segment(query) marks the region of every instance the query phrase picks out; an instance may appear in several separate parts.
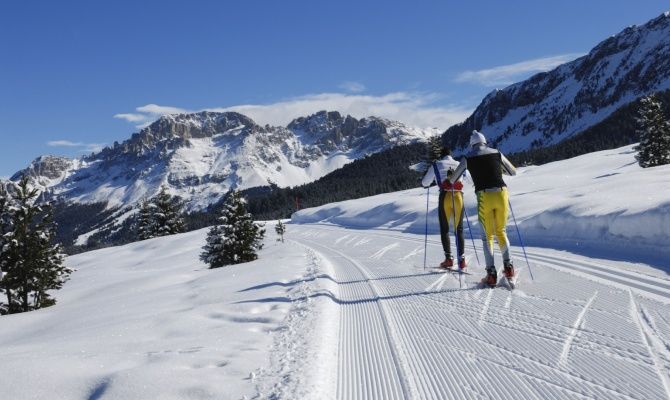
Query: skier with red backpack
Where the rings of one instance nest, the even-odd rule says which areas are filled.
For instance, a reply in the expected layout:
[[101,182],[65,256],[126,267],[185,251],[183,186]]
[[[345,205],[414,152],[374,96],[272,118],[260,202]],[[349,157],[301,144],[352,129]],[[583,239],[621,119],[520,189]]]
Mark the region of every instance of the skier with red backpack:
[[450,150],[443,147],[440,154],[440,159],[432,163],[426,172],[422,180],[423,187],[427,188],[436,183],[440,189],[438,208],[438,213],[442,246],[445,255],[445,259],[440,265],[441,268],[448,269],[454,267],[454,259],[451,252],[450,240],[449,236],[450,226],[449,220],[451,220],[451,226],[456,226],[455,231],[458,269],[462,271],[467,267],[464,252],[463,225],[462,227],[464,209],[462,187],[463,189],[463,183],[459,176],[452,184],[449,179],[460,163],[452,158]]

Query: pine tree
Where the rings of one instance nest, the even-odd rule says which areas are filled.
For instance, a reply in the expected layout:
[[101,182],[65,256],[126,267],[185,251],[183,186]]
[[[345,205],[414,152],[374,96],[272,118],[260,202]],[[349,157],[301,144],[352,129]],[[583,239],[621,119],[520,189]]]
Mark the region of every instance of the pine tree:
[[441,135],[437,135],[429,138],[427,145],[426,161],[430,164],[440,159],[443,147]]
[[14,300],[12,296],[12,292],[8,282],[5,282],[3,278],[7,275],[11,260],[10,245],[10,240],[8,236],[12,229],[10,209],[11,211],[11,205],[9,195],[4,187],[0,186],[0,290],[7,299],[7,304],[0,303],[0,314],[8,314],[13,307]]
[[157,196],[150,200],[145,200],[141,203],[140,208],[139,217],[137,223],[137,239],[142,240],[184,232],[185,228],[180,212],[182,205],[178,198],[169,195],[165,186],[162,186],[160,191]]
[[239,191],[234,190],[229,193],[224,204],[221,217],[219,219],[220,224],[211,228],[207,236],[207,242],[200,257],[202,261],[208,263],[212,269],[228,265],[252,261],[258,258],[257,253],[263,246],[262,242],[265,232],[264,228],[254,223],[251,215],[246,211],[246,202],[241,196]]
[[286,225],[281,222],[283,221],[279,220],[278,220],[276,226],[275,224],[275,229],[276,233],[280,236],[280,238],[276,240],[283,242],[281,243],[284,243],[284,234],[286,231]]
[[60,289],[67,280],[73,270],[64,265],[64,256],[62,247],[59,243],[53,244],[53,238],[55,234],[56,226],[53,220],[52,206],[48,205],[41,221],[36,225],[34,234],[36,246],[35,251],[36,256],[35,269],[33,273],[35,281],[33,296],[33,307],[37,309],[50,306],[55,304],[55,299],[51,298],[47,291]]
[[139,216],[137,226],[138,240],[144,240],[149,239],[154,237],[155,228],[154,225],[154,221],[152,217],[152,209],[154,205],[149,201],[145,199],[141,202],[140,207]]
[[670,123],[664,116],[661,104],[656,97],[652,95],[641,100],[641,106],[639,112],[639,116],[636,121],[638,126],[637,132],[640,138],[640,144],[633,149],[638,151],[636,158],[640,166],[644,168],[668,164],[670,164]]
[[154,217],[156,232],[157,236],[163,236],[180,233],[184,232],[184,224],[180,214],[181,204],[177,198],[168,194],[165,186],[162,186],[160,191],[154,200],[155,210]]
[[443,149],[443,145],[442,140],[440,135],[436,135],[429,138],[427,142],[426,141],[425,153],[422,160],[418,163],[410,166],[410,170],[413,170],[423,175],[430,168],[433,163],[441,158]]
[[21,312],[30,310],[30,294],[32,290],[33,272],[36,252],[34,240],[35,238],[31,231],[33,221],[42,210],[38,207],[34,206],[34,202],[38,195],[38,190],[28,188],[28,181],[24,176],[12,196],[13,207],[10,213],[12,228],[6,235],[7,245],[7,255],[6,274],[3,280],[6,290],[11,296],[9,312]]
[[64,258],[60,245],[52,244],[55,233],[55,227],[50,205],[41,206],[34,203],[38,195],[38,190],[28,188],[28,179],[23,177],[12,197],[13,206],[9,209],[9,217],[11,221],[11,228],[5,236],[3,268],[5,275],[2,281],[8,300],[8,312],[23,312],[49,306],[55,304],[55,300],[49,297],[46,291],[60,288],[67,279],[72,270],[63,265]]

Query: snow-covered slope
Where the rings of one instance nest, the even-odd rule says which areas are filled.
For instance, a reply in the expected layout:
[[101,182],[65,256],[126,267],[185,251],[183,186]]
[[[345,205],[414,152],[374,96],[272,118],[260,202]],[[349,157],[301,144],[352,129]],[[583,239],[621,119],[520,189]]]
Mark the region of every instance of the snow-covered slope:
[[642,96],[670,88],[670,13],[665,13],[641,26],[632,26],[598,44],[586,55],[546,73],[540,73],[526,80],[489,94],[466,121],[447,130],[445,139],[452,148],[463,148],[467,145],[470,132],[474,127],[484,132],[491,141],[504,151],[511,152],[550,145],[561,141],[590,127],[603,120],[620,107]]
[[[269,237],[258,261],[209,271],[197,260],[206,232],[202,230],[68,257],[67,264],[78,269],[56,295],[58,305],[34,312],[0,317],[0,382],[0,399],[316,399],[356,400],[361,399],[568,399],[663,400],[670,396],[670,277],[655,268],[528,246],[531,270],[522,262],[516,263],[520,274],[517,289],[511,292],[504,284],[490,290],[477,286],[484,269],[478,265],[470,242],[466,247],[471,276],[422,268],[425,247],[428,265],[437,265],[442,257],[438,235],[431,234],[425,246],[423,235],[385,230],[289,223],[284,245]],[[375,198],[338,205],[343,212],[353,215],[358,204],[366,203],[372,215],[380,215]],[[515,196],[542,199],[543,191]],[[522,261],[521,248],[512,247],[513,257]],[[399,204],[409,195],[396,193]],[[413,214],[421,214],[418,200]]]
[[[294,332],[293,341],[303,335],[317,335],[327,339],[329,333],[320,329],[329,325],[325,314],[311,314],[312,302],[291,301],[259,303],[251,301],[258,297],[298,299],[310,293],[310,284],[293,287],[278,285],[258,285],[270,282],[290,282],[310,274],[315,264],[302,247],[279,244],[270,237],[258,262],[209,271],[197,258],[205,239],[206,229],[194,232],[81,254],[67,259],[67,264],[77,269],[56,297],[59,303],[54,307],[24,314],[0,317],[0,353],[4,366],[0,366],[0,399],[239,399],[252,396],[257,390],[259,370],[280,369],[288,360],[269,360],[270,350],[289,351],[280,332]],[[317,358],[320,349],[303,347],[292,354],[304,360],[301,367],[318,375],[322,367],[308,361]],[[312,324],[314,328],[296,326],[298,322]],[[306,386],[304,390],[326,390],[326,386],[320,389]]]
[[[527,242],[548,247],[562,247],[576,250],[586,247],[591,251],[599,250],[604,256],[643,260],[670,260],[670,190],[670,165],[645,169],[638,166],[631,145],[618,149],[592,153],[574,158],[538,166],[520,168],[517,177],[506,177],[516,218]],[[293,215],[293,222],[320,222],[365,228],[386,228],[423,234],[425,221],[426,193],[425,189],[414,189],[402,192],[385,194],[364,199],[335,203],[301,211]],[[480,236],[476,214],[476,201],[472,187],[466,184],[465,201],[475,235]],[[428,221],[430,232],[438,232],[436,212],[437,193],[433,190]],[[509,234],[511,240],[518,243],[511,219]]]
[[79,203],[108,202],[110,207],[131,205],[146,197],[151,197],[165,184],[171,193],[185,199],[188,209],[202,209],[219,200],[231,188],[242,189],[273,184],[283,187],[297,185],[312,181],[360,157],[398,145],[423,140],[437,132],[408,127],[398,122],[372,117],[359,120],[349,116],[344,117],[337,112],[322,112],[295,120],[286,127],[259,126],[246,116],[232,112],[205,112],[164,116],[126,141],[114,145],[81,160],[73,160],[47,156],[36,159],[28,168],[17,173],[12,179],[16,181],[23,175],[30,176],[34,185],[46,191],[48,195]]

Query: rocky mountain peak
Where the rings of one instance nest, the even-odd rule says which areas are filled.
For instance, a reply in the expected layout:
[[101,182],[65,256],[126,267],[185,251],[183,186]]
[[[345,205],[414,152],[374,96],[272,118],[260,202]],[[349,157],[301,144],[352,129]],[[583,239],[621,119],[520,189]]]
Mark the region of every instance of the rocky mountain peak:
[[121,143],[115,142],[111,148],[105,148],[99,155],[93,157],[99,159],[109,159],[121,153],[125,154],[130,153],[139,156],[158,147],[167,148],[180,147],[186,145],[190,139],[210,137],[233,130],[244,130],[245,134],[263,130],[251,118],[236,112],[221,112],[203,111],[201,112],[165,115],[133,135],[127,140]]
[[485,133],[490,143],[508,152],[517,151],[554,144],[581,132],[606,118],[619,108],[642,96],[670,88],[670,17],[665,13],[641,26],[631,26],[598,44],[586,55],[564,64],[550,71],[537,74],[526,80],[489,93],[466,121],[447,130],[444,136],[445,144],[455,149],[465,149],[471,129],[479,129]]
[[139,132],[140,136],[163,138],[177,137],[183,139],[209,137],[232,129],[244,127],[249,128],[257,127],[257,124],[250,118],[242,114],[235,112],[221,112],[203,111],[195,113],[175,114],[163,116],[153,123]]
[[424,140],[435,132],[408,127],[401,123],[373,117],[358,119],[332,111],[322,111],[309,116],[295,119],[286,127],[260,126],[247,116],[234,112],[204,112],[166,115],[134,134],[130,138],[83,159],[71,160],[45,157],[38,159],[25,171],[35,177],[34,181],[52,197],[79,203],[106,203],[111,207],[127,206],[154,195],[162,185],[167,185],[171,192],[183,198],[189,209],[202,209],[218,201],[232,188],[248,188],[267,185],[272,182],[282,187],[310,182],[358,158],[398,145]]
[[44,155],[38,157],[30,163],[28,167],[18,172],[9,179],[16,182],[26,175],[33,178],[40,177],[52,180],[61,178],[68,169],[72,168],[74,160],[64,157],[49,155]]
[[300,117],[295,119],[288,124],[287,128],[294,131],[298,131],[310,134],[323,134],[324,132],[333,133],[337,131],[348,130],[346,126],[352,127],[357,123],[356,119],[348,115],[344,118],[338,111],[329,111],[323,110],[305,117]]

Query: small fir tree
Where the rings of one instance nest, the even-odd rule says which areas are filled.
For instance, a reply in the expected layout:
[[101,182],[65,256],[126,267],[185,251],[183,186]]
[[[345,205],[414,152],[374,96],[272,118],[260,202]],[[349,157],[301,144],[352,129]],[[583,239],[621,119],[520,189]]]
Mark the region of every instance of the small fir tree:
[[9,209],[10,229],[4,236],[3,269],[4,275],[2,283],[8,299],[8,312],[23,312],[45,307],[55,304],[55,300],[48,295],[47,291],[61,288],[72,270],[63,265],[64,258],[60,245],[52,243],[55,235],[55,226],[50,205],[41,206],[34,203],[38,195],[38,190],[28,188],[28,179],[23,177],[11,199],[13,206]]
[[251,215],[246,211],[246,203],[239,191],[235,190],[229,193],[224,204],[221,217],[219,218],[220,224],[211,228],[207,236],[207,241],[200,256],[201,260],[209,264],[211,269],[228,265],[252,261],[258,258],[257,253],[263,246],[262,242],[265,232],[264,228],[254,223]]
[[427,145],[427,149],[426,160],[429,165],[441,158],[442,149],[443,147],[442,140],[440,135],[436,135],[429,138]]
[[2,279],[6,276],[10,261],[10,241],[7,235],[12,230],[10,210],[11,205],[9,196],[4,187],[0,186],[0,290],[5,298],[7,299],[7,304],[0,302],[0,314],[7,314],[11,308],[14,301],[11,290],[7,282]]
[[281,222],[283,221],[279,220],[278,220],[276,226],[275,224],[275,229],[276,233],[281,237],[276,240],[281,242],[284,243],[284,234],[286,231],[286,225]]
[[55,299],[51,298],[47,291],[60,289],[68,279],[73,270],[64,265],[64,253],[61,245],[53,242],[56,226],[53,219],[53,213],[52,208],[49,204],[46,208],[44,216],[39,224],[36,225],[35,235],[36,251],[36,259],[34,275],[35,282],[35,286],[33,294],[33,305],[35,309],[47,307],[56,304]]
[[9,313],[30,311],[30,294],[32,290],[31,284],[33,280],[34,263],[37,257],[34,245],[35,236],[31,234],[32,222],[42,210],[33,203],[38,195],[38,190],[28,188],[28,181],[24,176],[12,196],[13,206],[10,215],[12,229],[5,235],[7,243],[6,247],[7,259],[3,281],[7,292],[10,309]]
[[157,236],[165,236],[184,232],[184,223],[180,213],[182,205],[178,198],[168,194],[165,186],[162,186],[160,191],[153,201],[155,207],[154,220]]
[[149,239],[154,237],[154,233],[156,230],[154,226],[154,221],[152,217],[152,212],[153,204],[149,201],[145,199],[141,202],[140,207],[137,229],[138,239],[143,240]]
[[641,100],[641,106],[639,112],[639,116],[636,120],[638,125],[637,132],[640,138],[640,144],[633,149],[638,151],[636,158],[640,166],[644,168],[668,164],[670,164],[670,122],[664,116],[661,103],[656,97],[652,95]]
[[150,200],[145,200],[141,203],[137,225],[137,236],[139,240],[142,240],[184,232],[185,230],[184,223],[180,212],[182,205],[178,198],[168,194],[166,189],[163,185],[160,191],[156,197]]

